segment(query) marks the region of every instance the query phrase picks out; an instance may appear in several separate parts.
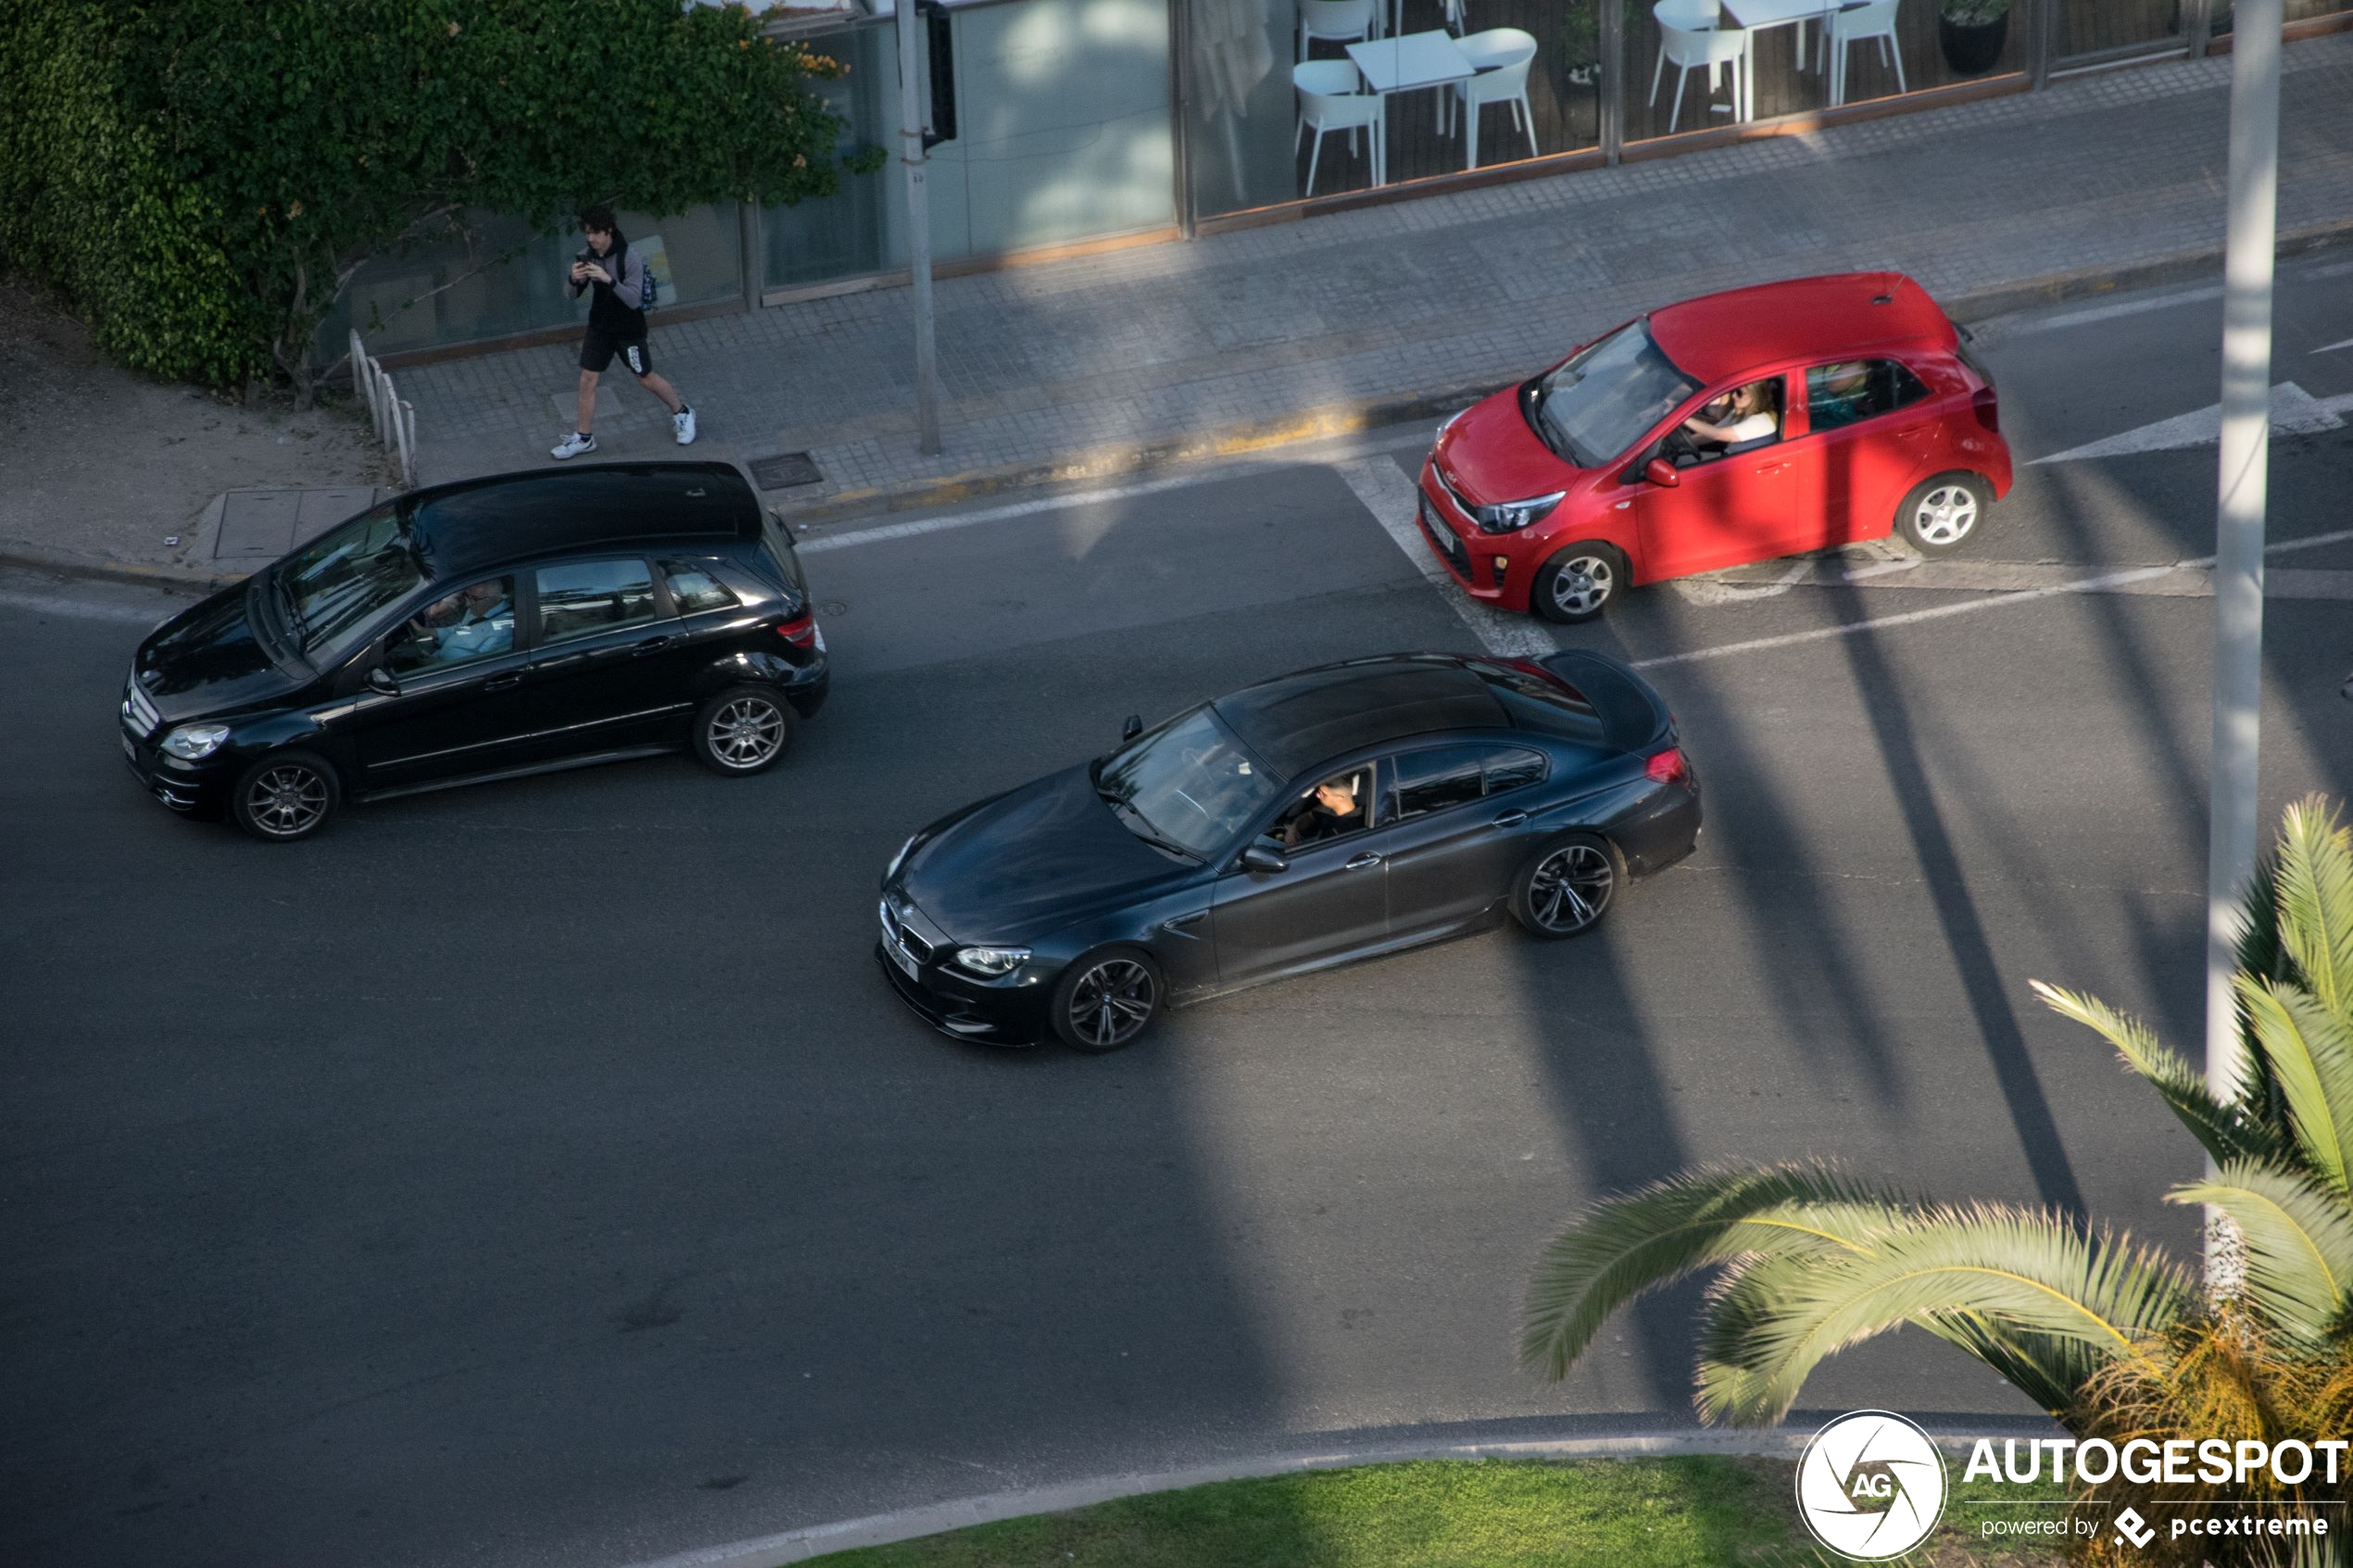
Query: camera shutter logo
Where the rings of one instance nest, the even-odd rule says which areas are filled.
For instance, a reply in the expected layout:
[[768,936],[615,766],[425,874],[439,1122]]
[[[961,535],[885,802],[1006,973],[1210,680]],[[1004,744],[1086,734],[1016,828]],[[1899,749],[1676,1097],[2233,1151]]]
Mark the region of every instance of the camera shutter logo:
[[1946,1478],[1942,1457],[1923,1430],[1903,1416],[1881,1411],[1861,1411],[1841,1416],[1818,1430],[1798,1461],[1795,1497],[1803,1518],[1817,1539],[1832,1552],[1855,1561],[1876,1562],[1897,1557],[1914,1549],[1935,1529],[1946,1499]]

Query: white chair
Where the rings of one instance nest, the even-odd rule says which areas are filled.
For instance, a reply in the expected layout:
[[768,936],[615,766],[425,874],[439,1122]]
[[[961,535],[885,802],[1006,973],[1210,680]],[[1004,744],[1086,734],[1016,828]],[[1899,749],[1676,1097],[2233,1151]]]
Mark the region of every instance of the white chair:
[[1539,45],[1534,36],[1519,29],[1501,28],[1484,31],[1463,38],[1457,45],[1478,72],[1474,77],[1453,83],[1453,93],[1441,99],[1441,133],[1448,133],[1451,125],[1450,106],[1459,105],[1464,115],[1467,169],[1477,169],[1479,110],[1488,104],[1505,103],[1511,107],[1514,125],[1527,136],[1531,157],[1539,156],[1528,93],[1528,76]]
[[1306,60],[1312,43],[1318,39],[1339,42],[1365,41],[1378,34],[1379,0],[1298,0],[1298,59]]
[[1734,119],[1749,118],[1743,90],[1745,79],[1743,66],[1751,36],[1746,30],[1709,28],[1694,31],[1675,26],[1662,19],[1659,63],[1655,72],[1651,104],[1655,107],[1657,87],[1666,63],[1677,64],[1679,74],[1668,130],[1671,135],[1680,118],[1680,105],[1690,69],[1706,69],[1711,92],[1721,83],[1721,74],[1729,67]]
[[1443,0],[1443,24],[1456,33],[1458,37],[1462,36],[1467,25],[1466,9],[1468,0]]
[[1872,0],[1866,4],[1851,6],[1830,14],[1824,21],[1822,44],[1829,56],[1830,104],[1834,107],[1843,104],[1849,44],[1876,39],[1882,65],[1893,65],[1900,93],[1906,91],[1896,31],[1896,17],[1899,0]]
[[1305,194],[1312,196],[1320,156],[1321,140],[1329,132],[1347,131],[1352,157],[1355,152],[1359,130],[1370,132],[1372,184],[1385,184],[1385,97],[1354,91],[1361,82],[1354,63],[1344,60],[1305,61],[1296,65],[1291,75],[1300,98],[1300,122],[1294,144],[1294,157],[1301,139],[1311,127],[1315,132]]

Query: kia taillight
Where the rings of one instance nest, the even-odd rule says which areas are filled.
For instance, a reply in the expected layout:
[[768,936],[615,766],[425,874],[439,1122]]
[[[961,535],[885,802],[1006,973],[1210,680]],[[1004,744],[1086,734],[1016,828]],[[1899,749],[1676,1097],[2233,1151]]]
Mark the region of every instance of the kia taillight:
[[1663,784],[1681,783],[1687,779],[1689,772],[1687,761],[1680,747],[1670,746],[1647,758],[1644,771],[1649,779]]
[[780,624],[776,629],[779,635],[797,647],[808,648],[813,646],[817,634],[813,618],[806,612]]

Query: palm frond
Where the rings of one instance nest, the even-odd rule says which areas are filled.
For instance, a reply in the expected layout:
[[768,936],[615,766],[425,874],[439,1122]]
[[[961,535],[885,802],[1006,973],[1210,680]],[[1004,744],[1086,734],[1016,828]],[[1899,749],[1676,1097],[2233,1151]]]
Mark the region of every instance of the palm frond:
[[2224,1167],[2209,1181],[2175,1187],[2167,1199],[2177,1204],[2210,1204],[2223,1211],[2237,1227],[2246,1245],[2245,1277],[2248,1298],[2272,1324],[2307,1342],[2322,1343],[2343,1325],[2353,1304],[2353,1212],[2342,1194],[2326,1189],[2310,1177],[2242,1160]]
[[1826,1164],[1800,1163],[1761,1168],[1700,1168],[1593,1204],[1545,1248],[1529,1286],[1522,1317],[1521,1362],[1555,1381],[1562,1377],[1613,1311],[1642,1295],[1706,1267],[1748,1256],[1851,1250],[1901,1219],[1904,1201]]
[[2340,1020],[2353,1021],[2353,834],[2336,825],[2333,812],[2322,797],[2312,795],[2287,809],[2277,850],[2276,884],[2279,940],[2301,972],[2301,979],[2322,1006]]
[[2056,1418],[2071,1404],[2087,1380],[2110,1358],[2081,1342],[2018,1329],[1972,1311],[1937,1315],[1920,1325],[1982,1361],[2006,1381]]
[[2095,1362],[2133,1354],[2139,1340],[2175,1320],[2195,1298],[2183,1271],[2159,1252],[2106,1234],[2087,1236],[2057,1215],[1999,1207],[1975,1206],[1921,1213],[1874,1237],[1869,1249],[1818,1255],[1808,1267],[1736,1270],[1711,1303],[1710,1346],[1717,1354],[1702,1359],[1699,1397],[1703,1415],[1745,1424],[1776,1421],[1789,1410],[1813,1369],[1831,1353],[1909,1322],[1933,1330],[1971,1313],[2005,1333],[2004,1343],[2025,1354],[2032,1336],[2082,1347]]
[[2049,1008],[2095,1030],[2113,1045],[2129,1067],[2147,1082],[2218,1164],[2240,1159],[2282,1159],[2289,1152],[2285,1138],[2243,1106],[2224,1105],[2208,1090],[2202,1073],[2156,1037],[2144,1024],[2096,998],[2032,980],[2031,988]]
[[2274,984],[2240,975],[2235,985],[2240,1004],[2282,1095],[2300,1160],[2341,1191],[2348,1191],[2348,1160],[2353,1160],[2353,1032],[2309,992],[2291,983]]

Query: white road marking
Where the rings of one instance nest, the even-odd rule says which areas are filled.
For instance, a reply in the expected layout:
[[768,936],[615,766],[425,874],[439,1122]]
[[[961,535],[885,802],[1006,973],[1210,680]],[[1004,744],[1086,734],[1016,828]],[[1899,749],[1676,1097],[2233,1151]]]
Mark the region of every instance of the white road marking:
[[0,608],[87,620],[103,621],[153,626],[187,607],[176,604],[161,610],[94,601],[26,594],[13,591],[0,591]]
[[2324,353],[2353,346],[2353,338],[2349,338],[2312,350],[2314,354]]
[[[1112,503],[1244,476],[1276,469],[1317,466],[1311,458],[1270,455],[1230,460],[1207,468],[1151,480],[1062,494],[858,530],[800,538],[796,548],[803,555],[920,536],[929,533],[1012,520],[1065,508]],[[1381,452],[1428,446],[1429,436],[1424,431],[1365,444],[1364,449]]]
[[1416,517],[1417,488],[1393,459],[1377,458],[1335,465],[1336,470],[1378,523],[1458,614],[1490,653],[1507,658],[1537,658],[1558,651],[1558,644],[1529,617],[1507,614],[1470,599],[1421,537]]
[[2083,325],[2220,297],[2223,291],[2222,286],[2216,283],[2149,295],[2068,312],[2050,317],[2006,323],[2007,334],[2023,334]]
[[[2209,556],[2168,565],[2151,566],[2081,578],[2034,588],[1997,594],[1971,601],[1634,660],[1636,669],[1648,669],[1835,639],[1905,625],[2062,596],[2124,592],[2187,570],[2212,569],[2216,558]],[[2344,591],[2353,573],[2296,572],[2283,586],[2295,590],[2277,596],[2327,598],[2347,596]],[[2353,541],[2353,528],[2267,545],[2267,556]]]
[[[2031,460],[2032,465],[2188,447],[2219,442],[2221,411],[2219,404],[2158,421],[2105,439]],[[2345,421],[2338,416],[2353,409],[2353,393],[2317,400],[2291,381],[2271,388],[2271,425],[2273,433],[2304,434],[2341,428]]]

